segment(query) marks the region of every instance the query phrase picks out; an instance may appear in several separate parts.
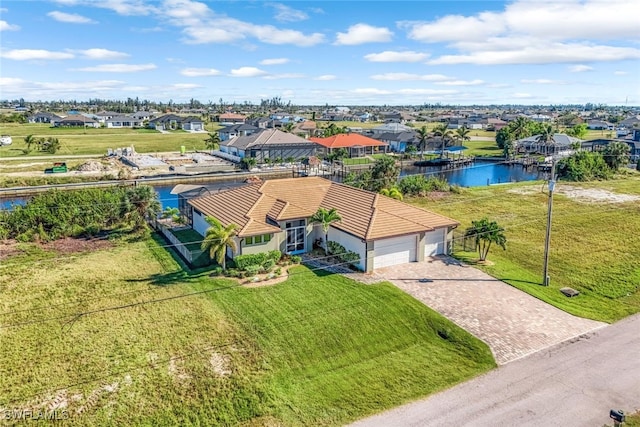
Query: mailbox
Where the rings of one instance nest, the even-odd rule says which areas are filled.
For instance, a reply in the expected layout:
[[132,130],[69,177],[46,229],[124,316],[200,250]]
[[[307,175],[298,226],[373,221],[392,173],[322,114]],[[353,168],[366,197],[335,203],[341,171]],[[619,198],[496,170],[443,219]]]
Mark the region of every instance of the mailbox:
[[619,423],[621,423],[625,422],[625,415],[623,411],[621,410],[612,410],[614,409],[610,410],[610,418]]

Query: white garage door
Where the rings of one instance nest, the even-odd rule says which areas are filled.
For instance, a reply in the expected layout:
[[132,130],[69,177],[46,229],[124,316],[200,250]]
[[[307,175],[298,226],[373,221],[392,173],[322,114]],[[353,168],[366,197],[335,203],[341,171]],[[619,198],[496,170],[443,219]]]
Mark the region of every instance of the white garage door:
[[373,267],[374,269],[416,261],[416,245],[417,239],[416,235],[399,237],[387,239],[377,240],[374,243],[374,249],[375,253]]
[[434,231],[426,233],[425,238],[425,256],[431,256],[445,253],[444,252],[444,229],[439,229]]

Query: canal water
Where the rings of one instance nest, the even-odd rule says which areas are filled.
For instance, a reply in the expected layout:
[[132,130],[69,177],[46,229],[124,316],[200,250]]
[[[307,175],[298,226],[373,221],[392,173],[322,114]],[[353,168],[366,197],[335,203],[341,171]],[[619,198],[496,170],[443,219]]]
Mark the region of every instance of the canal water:
[[[450,170],[444,170],[439,167],[404,167],[401,172],[401,176],[418,174],[431,175],[445,178],[450,184],[454,184],[464,187],[473,187],[541,179],[545,178],[544,173],[539,171],[535,168],[525,168],[520,165],[508,165],[500,163],[478,161],[473,165]],[[171,191],[176,184],[161,185],[163,184],[152,185],[156,191],[163,207],[178,207],[177,195],[172,195]],[[211,192],[215,192],[230,188],[236,187],[243,184],[236,178],[231,178],[230,182],[203,183]],[[10,199],[0,199],[0,209],[11,209],[14,204],[24,204],[28,198],[24,197],[17,197]]]

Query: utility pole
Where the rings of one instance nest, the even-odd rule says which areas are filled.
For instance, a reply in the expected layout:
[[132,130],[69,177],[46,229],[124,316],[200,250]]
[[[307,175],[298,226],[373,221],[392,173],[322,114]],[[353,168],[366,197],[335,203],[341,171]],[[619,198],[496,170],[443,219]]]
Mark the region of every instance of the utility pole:
[[551,171],[548,186],[549,191],[548,206],[546,233],[545,243],[544,260],[543,286],[549,286],[550,280],[548,273],[548,268],[549,252],[552,216],[553,194],[555,187],[556,182],[555,179],[555,170],[556,162],[555,158],[552,158]]

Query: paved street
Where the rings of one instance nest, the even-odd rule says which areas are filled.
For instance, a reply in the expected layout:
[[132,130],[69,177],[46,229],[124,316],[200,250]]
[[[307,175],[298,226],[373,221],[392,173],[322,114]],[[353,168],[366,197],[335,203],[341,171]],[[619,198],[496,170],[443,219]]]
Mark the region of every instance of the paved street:
[[498,364],[504,364],[585,333],[606,326],[606,324],[573,316],[488,275],[480,270],[460,263],[452,258],[438,256],[419,263],[412,263],[378,269],[375,274],[385,278],[407,293],[440,313],[487,343],[491,349]]
[[640,315],[636,315],[608,327],[544,350],[530,356],[508,364],[477,378],[423,400],[415,402],[357,422],[353,426],[364,427],[385,426],[511,426],[526,427],[553,426],[600,427],[612,423],[608,416],[610,409],[622,409],[629,413],[640,410]]

